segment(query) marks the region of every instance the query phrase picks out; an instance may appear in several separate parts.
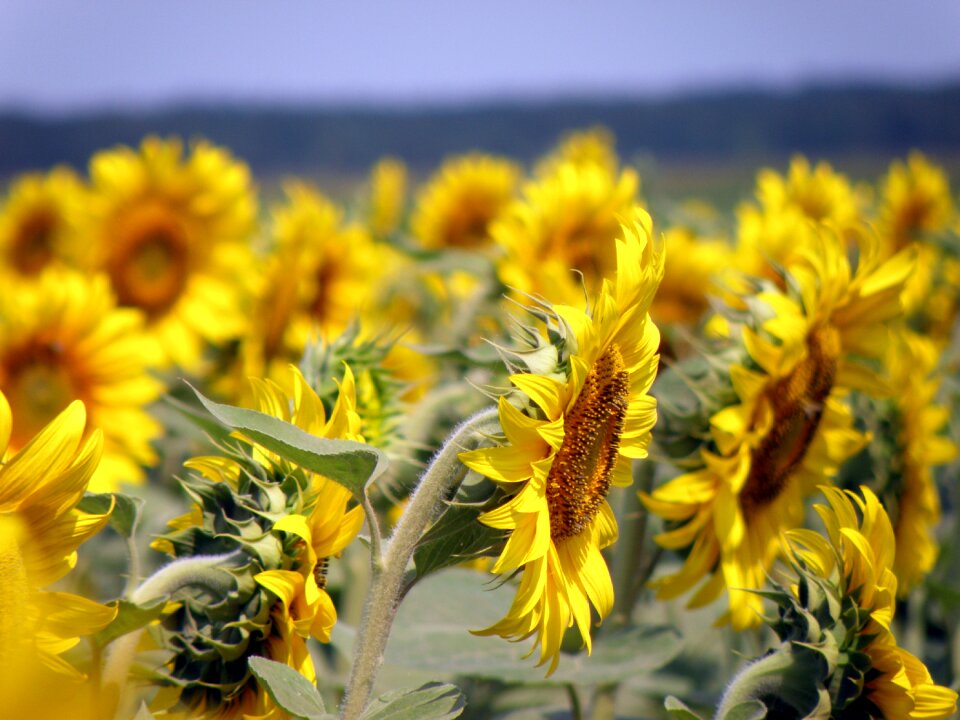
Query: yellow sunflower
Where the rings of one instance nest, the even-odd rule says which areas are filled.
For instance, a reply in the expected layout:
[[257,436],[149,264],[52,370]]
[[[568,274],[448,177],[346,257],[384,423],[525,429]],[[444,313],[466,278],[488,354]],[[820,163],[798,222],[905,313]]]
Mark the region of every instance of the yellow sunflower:
[[765,212],[776,212],[791,208],[800,212],[805,218],[818,222],[827,222],[844,230],[860,221],[861,200],[847,178],[841,174],[835,172],[827,162],[819,162],[812,168],[805,156],[793,156],[786,178],[771,169],[763,170],[758,174],[756,196]]
[[519,168],[509,160],[481,154],[471,154],[447,160],[419,192],[411,218],[411,231],[418,242],[426,248],[437,249],[447,248],[476,249],[485,247],[490,244],[489,226],[513,197],[520,173]]
[[613,134],[606,128],[599,126],[584,130],[573,131],[564,135],[557,148],[537,164],[537,175],[548,176],[565,163],[571,163],[575,165],[596,165],[611,174],[615,174],[619,166],[619,159],[615,150],[615,142]]
[[647,214],[639,210],[616,243],[616,280],[603,283],[591,312],[560,304],[553,309],[568,334],[569,358],[552,374],[520,373],[509,378],[519,393],[499,399],[500,422],[507,442],[503,445],[466,452],[459,456],[465,465],[505,486],[511,496],[506,503],[480,516],[481,523],[511,532],[504,549],[491,571],[507,575],[522,568],[522,579],[511,609],[501,621],[478,633],[518,640],[536,636],[531,653],[540,645],[540,665],[549,662],[549,673],[557,667],[561,642],[566,629],[575,624],[590,652],[591,605],[601,620],[610,612],[614,595],[609,572],[600,551],[617,540],[616,519],[606,499],[610,487],[630,485],[632,459],[645,457],[656,414],[656,401],[647,394],[657,371],[659,333],[647,313],[663,271],[663,255],[650,245],[651,221]]
[[659,598],[671,599],[704,582],[689,602],[691,607],[706,605],[728,589],[731,612],[726,616],[738,630],[760,622],[761,598],[750,590],[760,589],[779,552],[778,540],[781,530],[802,524],[804,498],[826,479],[835,476],[840,465],[861,447],[865,439],[853,426],[853,416],[844,398],[850,388],[877,395],[889,392],[889,384],[864,361],[882,358],[888,338],[887,321],[901,314],[900,294],[913,263],[903,254],[881,263],[876,244],[865,239],[856,271],[851,269],[845,252],[846,242],[837,233],[821,230],[793,267],[792,281],[798,288],[796,296],[774,291],[763,292],[756,298],[769,313],[756,330],[744,325],[742,335],[749,362],[731,366],[730,378],[739,402],[714,414],[710,421],[713,449],[702,451],[703,468],[678,476],[642,498],[650,510],[676,525],[656,538],[664,548],[679,549],[692,546],[682,569],[655,581]]
[[892,568],[897,577],[901,594],[906,595],[934,566],[939,551],[933,531],[940,519],[940,505],[938,489],[931,468],[948,462],[956,456],[957,449],[953,442],[941,434],[949,419],[949,409],[935,402],[941,380],[936,372],[940,355],[931,339],[904,331],[890,347],[888,365],[892,382],[898,391],[893,400],[895,423],[899,430],[897,440],[899,486],[896,495],[895,532],[898,554]]
[[[78,546],[105,526],[110,512],[98,516],[76,510],[100,458],[103,437],[99,431],[86,434],[86,415],[82,402],[74,401],[14,454],[9,445],[13,425],[10,406],[0,392],[0,580],[3,590],[0,606],[0,684],[7,709],[22,699],[20,693],[41,692],[31,684],[40,672],[54,672],[49,682],[84,679],[82,674],[60,656],[79,642],[79,638],[100,630],[115,617],[117,610],[69,593],[43,590],[65,576],[76,564]],[[28,686],[17,685],[27,680]]]
[[815,505],[827,531],[827,538],[811,530],[797,529],[786,532],[790,552],[805,566],[822,578],[832,579],[839,586],[839,598],[846,603],[852,598],[859,611],[853,615],[859,623],[854,629],[857,637],[855,650],[869,658],[869,668],[863,675],[863,682],[854,684],[860,694],[848,700],[846,706],[831,716],[842,717],[922,718],[932,720],[950,717],[956,710],[957,692],[935,684],[925,665],[917,658],[897,645],[891,626],[896,607],[897,578],[892,569],[897,548],[890,520],[875,495],[868,488],[862,487],[862,498],[852,492],[823,487],[829,506]]
[[931,242],[932,236],[945,230],[953,222],[954,210],[948,178],[943,169],[929,162],[921,153],[910,153],[906,164],[894,161],[881,184],[877,225],[883,248],[887,254],[892,254],[910,245],[914,246],[918,254],[917,266],[905,289],[904,298],[906,312],[911,315],[918,314],[924,318],[924,323],[936,327],[938,306],[955,298],[955,288],[937,298],[931,296],[938,279],[937,275],[951,260],[941,249]]
[[[292,537],[295,541],[279,543],[281,548],[293,548],[293,554],[266,553],[242,571],[249,572],[268,565],[252,576],[267,603],[249,599],[244,620],[254,620],[250,635],[267,634],[252,640],[245,650],[291,666],[313,683],[317,676],[305,640],[311,636],[327,644],[338,614],[326,589],[328,564],[357,536],[364,520],[361,506],[348,507],[352,496],[346,489],[327,478],[308,472],[304,482],[297,481],[295,497],[284,497],[286,480],[304,471],[276,455],[254,445],[253,461],[274,480],[263,484],[266,489],[254,514],[246,507],[238,519],[242,532],[241,544],[257,541],[250,515],[269,521],[269,534]],[[285,421],[319,437],[363,441],[356,406],[356,389],[352,372],[346,365],[337,400],[329,414],[297,368],[289,366],[291,392],[272,380],[251,379],[254,409]],[[229,695],[190,690],[189,694],[176,687],[151,706],[158,717],[212,720],[239,720],[251,717],[281,720],[287,717],[252,679],[232,683]],[[215,484],[225,483],[241,496],[237,503],[253,503],[251,493],[240,490],[241,477],[246,471],[233,457],[205,456],[190,459],[184,464]],[[173,529],[209,532],[200,505],[169,523]],[[155,540],[152,548],[176,555],[176,535]],[[219,537],[225,537],[235,525],[228,521],[223,530],[218,523],[212,530]],[[291,502],[304,512],[289,512]],[[277,504],[289,509],[278,512]],[[237,658],[228,656],[228,664]]]
[[711,295],[718,293],[717,277],[734,263],[733,249],[723,239],[700,238],[688,227],[676,226],[664,232],[664,241],[667,258],[663,280],[654,299],[650,314],[659,325],[675,324],[694,325],[701,319],[709,308]]
[[26,174],[15,179],[0,210],[0,269],[10,271],[21,276],[34,276],[50,265],[76,262],[76,248],[71,244],[75,236],[73,228],[75,214],[84,201],[84,189],[80,180],[72,170],[61,166],[46,174]]
[[387,158],[380,160],[372,169],[370,177],[369,224],[374,237],[384,238],[399,228],[402,221],[406,202],[407,184],[407,169],[403,162],[395,158]]
[[515,201],[491,227],[492,237],[503,253],[498,265],[498,273],[504,284],[523,293],[536,294],[572,305],[583,305],[584,287],[589,294],[596,294],[603,278],[613,274],[616,262],[614,240],[620,231],[620,219],[632,216],[636,208],[639,179],[634,170],[626,169],[618,174],[599,165],[564,162],[548,175],[525,186],[522,199]]
[[954,212],[948,178],[944,170],[928,161],[924,155],[918,152],[909,154],[906,164],[900,161],[892,163],[886,176],[881,182],[878,230],[887,251],[891,253],[901,249],[913,241],[923,239],[946,228],[952,219]]
[[160,434],[160,425],[147,414],[145,407],[158,398],[164,386],[150,375],[151,360],[156,361],[155,346],[144,333],[142,315],[133,309],[115,307],[107,278],[101,274],[89,279],[74,272],[49,269],[35,281],[14,281],[0,297],[0,387],[14,408],[15,419],[10,440],[12,448],[19,449],[76,398],[86,403],[89,430],[98,429],[103,432],[103,457],[91,480],[91,491],[104,492],[118,489],[121,482],[138,483],[144,479],[143,466],[152,465],[157,458],[149,443]]
[[240,335],[245,327],[244,289],[252,262],[248,243],[256,220],[256,202],[247,167],[221,149],[204,142],[195,143],[185,158],[179,140],[144,139],[139,151],[124,147],[98,153],[90,161],[92,189],[86,221],[80,230],[89,246],[87,267],[107,273],[120,305],[138,308],[146,314],[148,328],[169,361],[187,369],[196,369],[206,342],[219,344]]
[[368,308],[378,287],[377,280],[386,270],[389,248],[376,245],[363,228],[356,224],[345,225],[341,210],[314,188],[296,181],[285,186],[286,202],[273,210],[275,246],[266,262],[253,312],[250,331],[242,343],[242,377],[255,376],[281,378],[287,365],[299,360],[310,339],[335,337]]

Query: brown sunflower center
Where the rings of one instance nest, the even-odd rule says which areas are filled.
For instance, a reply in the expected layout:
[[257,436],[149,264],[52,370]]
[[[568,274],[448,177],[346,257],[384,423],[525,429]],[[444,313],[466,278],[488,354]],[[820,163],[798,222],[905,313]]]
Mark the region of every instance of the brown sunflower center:
[[74,399],[78,397],[77,389],[62,350],[57,343],[37,341],[26,345],[8,354],[0,363],[0,382],[11,406],[14,410],[14,423],[11,438],[12,445],[20,449]]
[[53,258],[53,240],[57,225],[57,218],[49,209],[40,208],[26,216],[17,228],[10,249],[9,261],[22,275],[33,275],[39,273]]
[[470,248],[476,248],[487,244],[489,238],[488,227],[498,208],[498,202],[495,198],[478,195],[473,197],[464,198],[461,208],[451,214],[444,229],[444,243],[447,247]]
[[152,206],[133,214],[121,227],[114,240],[115,244],[106,265],[120,304],[140,308],[151,316],[162,314],[176,303],[186,287],[189,273],[189,242],[183,227],[166,207]]
[[576,536],[586,529],[600,508],[609,490],[612,473],[618,458],[618,451],[629,399],[629,378],[618,345],[612,344],[598,359],[588,374],[576,402],[564,419],[564,439],[556,454],[546,481],[546,496],[550,514],[551,536],[555,541]]
[[791,475],[803,461],[820,425],[825,403],[833,388],[841,350],[840,336],[836,329],[828,325],[812,331],[807,340],[807,356],[799,362],[792,372],[767,388],[761,403],[766,402],[772,411],[773,419],[771,428],[752,452],[750,473],[740,493],[740,500],[745,511],[762,508],[774,501],[785,488]]

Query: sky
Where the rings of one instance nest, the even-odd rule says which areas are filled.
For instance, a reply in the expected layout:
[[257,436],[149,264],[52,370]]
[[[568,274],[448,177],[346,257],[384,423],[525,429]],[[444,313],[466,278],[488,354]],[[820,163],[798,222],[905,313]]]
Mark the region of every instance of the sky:
[[57,113],[200,102],[418,104],[512,98],[599,95],[661,95],[745,85],[788,89],[817,81],[875,80],[911,84],[960,79],[960,2],[956,0],[574,0],[1,0],[0,5],[0,108]]

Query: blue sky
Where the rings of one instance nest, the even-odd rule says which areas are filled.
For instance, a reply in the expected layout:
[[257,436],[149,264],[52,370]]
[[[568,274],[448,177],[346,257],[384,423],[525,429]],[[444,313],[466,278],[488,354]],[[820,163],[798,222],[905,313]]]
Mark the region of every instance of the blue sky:
[[659,94],[743,84],[789,87],[816,80],[862,79],[922,83],[960,77],[960,2],[956,0],[799,0],[579,1],[487,0],[483,2],[447,0],[61,0],[1,0],[0,5],[0,107],[55,111],[162,104],[173,102],[233,100],[391,103],[452,102],[481,98],[601,94]]

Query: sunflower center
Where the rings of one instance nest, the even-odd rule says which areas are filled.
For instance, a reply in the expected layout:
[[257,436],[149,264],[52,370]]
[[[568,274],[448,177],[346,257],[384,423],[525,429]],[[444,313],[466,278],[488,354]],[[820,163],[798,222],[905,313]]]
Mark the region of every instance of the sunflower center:
[[564,419],[564,439],[556,454],[546,481],[546,495],[550,516],[551,536],[554,541],[577,536],[587,528],[600,508],[609,490],[612,472],[617,462],[619,446],[629,400],[629,378],[618,345],[612,344],[598,359],[588,374],[578,398]]
[[445,243],[446,247],[475,248],[485,245],[488,241],[489,236],[488,229],[489,224],[496,211],[496,203],[493,199],[482,197],[476,197],[464,202],[464,206],[460,211],[452,214],[445,229]]
[[29,214],[20,224],[15,233],[10,251],[10,262],[22,275],[33,275],[39,273],[53,258],[53,239],[57,224],[57,218],[50,210],[43,208]]
[[15,421],[11,437],[13,447],[21,448],[44,427],[78,395],[73,379],[68,372],[62,350],[56,343],[37,342],[15,350],[5,358],[0,366],[0,380],[12,408],[15,408]]
[[833,388],[841,350],[840,336],[836,329],[828,325],[812,331],[807,340],[807,356],[801,360],[790,374],[773,384],[766,390],[764,399],[772,410],[773,420],[771,428],[752,452],[750,473],[740,493],[741,504],[746,511],[762,508],[774,501],[785,488],[791,475],[803,461],[820,425],[825,403]]
[[150,317],[162,314],[176,303],[186,287],[189,271],[189,244],[183,227],[163,207],[146,207],[128,220],[117,234],[113,251],[106,265],[120,304],[142,308]]

